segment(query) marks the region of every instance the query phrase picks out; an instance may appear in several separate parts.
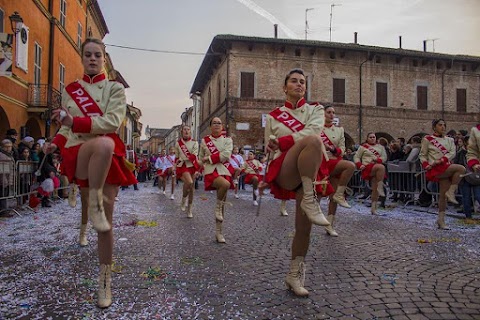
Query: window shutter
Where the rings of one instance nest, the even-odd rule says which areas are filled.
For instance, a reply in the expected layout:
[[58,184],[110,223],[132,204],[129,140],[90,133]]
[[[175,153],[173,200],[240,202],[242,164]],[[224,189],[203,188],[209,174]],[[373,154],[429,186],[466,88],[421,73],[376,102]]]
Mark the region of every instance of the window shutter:
[[253,98],[254,96],[254,77],[255,73],[247,72],[242,72],[241,75],[241,95],[239,95],[243,98]]
[[345,103],[345,79],[335,79],[334,77],[333,82],[333,102],[338,103]]
[[427,110],[428,106],[428,87],[426,86],[417,86],[417,109],[420,110]]
[[377,106],[386,107],[388,106],[387,85],[387,83],[379,82],[377,82],[376,85],[376,96]]

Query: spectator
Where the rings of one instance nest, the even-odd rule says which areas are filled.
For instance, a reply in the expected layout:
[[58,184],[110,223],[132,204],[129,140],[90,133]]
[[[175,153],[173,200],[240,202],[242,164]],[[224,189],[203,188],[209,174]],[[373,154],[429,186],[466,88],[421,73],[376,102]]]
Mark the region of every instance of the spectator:
[[39,160],[39,154],[41,151],[41,146],[38,142],[34,144],[30,153],[31,159],[31,161],[35,161],[38,162]]
[[352,148],[348,147],[350,148],[347,148],[345,153],[343,157],[345,161],[346,160],[354,162],[353,161],[354,153],[352,149]]
[[16,144],[18,135],[16,129],[8,129],[6,135],[6,139],[10,140],[12,143],[12,149],[11,151],[15,160],[17,160],[18,156],[18,150],[15,144]]
[[[12,173],[15,165],[15,161],[13,157],[13,142],[9,139],[4,139],[0,145],[0,160],[2,163],[0,169],[0,198],[8,197],[13,189],[14,180],[14,176]],[[7,203],[5,198],[0,201],[0,211],[2,214],[2,216],[9,217],[13,216],[5,209],[7,209]]]
[[32,149],[34,142],[34,138],[30,137],[31,136],[26,136],[26,137],[22,139],[18,146],[18,150],[25,148],[25,147],[29,149],[29,150]]
[[[472,195],[473,194],[474,201],[480,202],[480,185],[475,183],[478,183],[478,179],[474,178],[475,174],[478,174],[478,171],[473,170],[474,172],[469,174],[472,176],[467,176],[463,178],[460,184],[460,189],[462,196],[462,200],[463,212],[466,219],[471,219],[472,217],[473,206]],[[473,166],[476,165],[475,160],[476,154],[474,150],[478,150],[478,146],[475,146],[476,142],[475,136],[470,140],[470,136],[465,136],[464,140],[466,148],[468,151],[460,154],[465,156],[463,157],[465,158],[458,162],[465,163],[465,165],[471,172]],[[475,159],[473,162],[468,161],[467,163],[467,152],[470,160]]]
[[401,148],[399,143],[398,142],[394,142],[390,144],[390,151],[388,154],[388,161],[397,161],[402,160],[402,159],[404,155]]

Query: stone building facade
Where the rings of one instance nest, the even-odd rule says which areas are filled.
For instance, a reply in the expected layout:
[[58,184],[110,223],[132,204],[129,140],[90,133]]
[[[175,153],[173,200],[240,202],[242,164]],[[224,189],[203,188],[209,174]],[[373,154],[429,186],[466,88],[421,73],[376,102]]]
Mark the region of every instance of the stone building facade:
[[226,125],[228,133],[239,147],[263,149],[263,137],[262,118],[274,108],[283,104],[284,100],[283,84],[286,73],[293,68],[302,68],[307,76],[307,100],[334,105],[341,124],[345,129],[348,145],[362,143],[368,132],[372,131],[389,139],[400,137],[408,139],[414,135],[431,132],[431,119],[436,118],[446,118],[448,129],[467,129],[480,121],[480,57],[444,54],[429,52],[366,46],[355,43],[348,44],[316,41],[249,37],[229,35],[218,35],[213,39],[190,91],[200,96],[200,136],[207,134],[210,119],[215,116],[220,117]]

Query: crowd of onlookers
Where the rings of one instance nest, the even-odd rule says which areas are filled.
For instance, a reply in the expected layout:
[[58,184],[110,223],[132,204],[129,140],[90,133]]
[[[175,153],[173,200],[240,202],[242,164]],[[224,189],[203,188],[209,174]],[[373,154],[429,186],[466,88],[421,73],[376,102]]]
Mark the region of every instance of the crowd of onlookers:
[[[17,199],[18,205],[22,205],[29,200],[29,207],[35,207],[41,203],[42,207],[51,207],[51,197],[60,186],[60,165],[61,159],[59,153],[48,154],[43,162],[42,166],[37,174],[32,174],[32,170],[31,162],[41,163],[45,155],[42,150],[46,138],[40,138],[36,140],[30,136],[26,136],[20,139],[18,133],[15,129],[8,129],[5,137],[0,143],[0,159],[2,168],[0,168],[0,198],[4,198],[0,200],[0,215],[5,216],[13,215],[7,209],[7,203],[6,198],[12,195],[14,187],[18,188],[16,193],[24,195]],[[13,169],[18,165],[27,167],[31,170],[19,170],[16,177],[13,174]],[[14,177],[17,179],[17,186],[14,186]]]

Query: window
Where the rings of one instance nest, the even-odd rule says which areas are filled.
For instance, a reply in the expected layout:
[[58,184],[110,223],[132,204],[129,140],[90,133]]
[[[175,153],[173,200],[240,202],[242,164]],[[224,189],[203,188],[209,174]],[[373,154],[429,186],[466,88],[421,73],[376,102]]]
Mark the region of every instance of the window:
[[383,82],[376,82],[376,106],[385,107],[389,106],[388,105],[388,84]]
[[253,98],[254,96],[254,79],[255,73],[251,72],[241,72],[241,88],[240,97],[245,98]]
[[428,87],[419,85],[418,87],[417,85],[417,109],[420,110],[427,110],[428,108]]
[[221,77],[219,76],[217,80],[217,105],[219,106],[221,102]]
[[345,103],[345,79],[338,79],[334,78],[333,81],[333,102],[336,103]]
[[466,112],[466,102],[467,100],[466,89],[457,89],[457,112]]
[[34,52],[34,84],[40,84],[41,82],[41,66],[42,54],[42,50],[41,46],[37,43],[35,41]]
[[0,33],[3,33],[4,31],[4,12],[1,8],[0,10]]
[[65,28],[66,20],[66,6],[67,8],[66,0],[60,0],[60,22],[61,26]]
[[64,65],[60,63],[59,74],[59,88],[60,92],[64,92],[63,91],[65,87],[65,67]]
[[211,97],[211,90],[209,87],[208,94],[208,98],[207,102],[208,108],[208,115],[210,115],[212,111],[211,108],[211,102],[212,104]]
[[77,29],[77,45],[80,49],[82,42],[82,38],[83,28],[80,22],[78,22]]
[[88,27],[88,37],[92,37],[93,36],[92,29],[91,27]]

